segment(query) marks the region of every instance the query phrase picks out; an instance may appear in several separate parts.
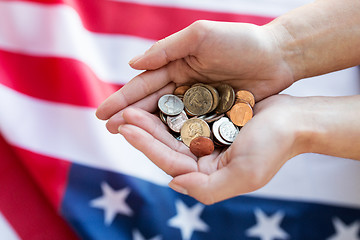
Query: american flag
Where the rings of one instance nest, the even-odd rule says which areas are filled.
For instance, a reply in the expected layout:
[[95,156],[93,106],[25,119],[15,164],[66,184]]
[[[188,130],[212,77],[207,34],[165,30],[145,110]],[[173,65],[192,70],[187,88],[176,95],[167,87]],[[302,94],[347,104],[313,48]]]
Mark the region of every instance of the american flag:
[[[109,134],[103,123],[95,117],[95,111],[99,104],[138,73],[126,64],[132,57],[142,53],[156,41],[178,31],[199,19],[253,23],[259,25],[266,24],[279,15],[311,1],[303,0],[181,0],[47,0],[32,0],[6,1],[0,0],[0,225],[1,239],[52,239],[195,240],[258,239],[262,240],[297,239],[360,240],[360,162],[314,154],[303,154],[288,161],[270,183],[256,192],[237,197],[209,206],[204,205],[189,197],[175,192],[167,186],[170,178],[124,140],[122,136]],[[297,96],[320,95],[334,96],[360,94],[359,73],[357,67],[310,79],[304,79],[283,92]]]

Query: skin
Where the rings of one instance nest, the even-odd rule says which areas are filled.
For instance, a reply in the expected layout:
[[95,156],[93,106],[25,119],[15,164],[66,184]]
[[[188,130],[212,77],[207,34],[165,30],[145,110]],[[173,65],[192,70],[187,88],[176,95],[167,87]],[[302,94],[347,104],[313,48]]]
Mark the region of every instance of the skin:
[[[336,1],[332,0],[321,0],[294,10],[263,26],[256,26],[251,24],[198,21],[183,30],[157,42],[144,54],[136,57],[129,62],[131,67],[146,71],[134,78],[120,90],[109,97],[98,109],[96,114],[99,119],[106,120],[109,132],[122,134],[130,144],[141,151],[158,166],[174,178],[169,184],[174,190],[187,194],[206,204],[211,204],[241,194],[257,190],[269,182],[287,160],[301,153],[312,152],[360,160],[359,140],[360,130],[360,111],[353,111],[360,108],[360,96],[336,97],[315,97],[299,98],[276,94],[300,79],[342,69],[360,64],[360,2],[353,0]],[[241,130],[234,143],[228,148],[197,159],[186,146],[172,137],[158,118],[151,114],[155,110],[159,97],[174,90],[176,86],[195,83],[201,82],[215,85],[225,83],[232,85],[235,90],[243,89],[250,90],[254,95],[257,103],[254,108],[254,116]]]

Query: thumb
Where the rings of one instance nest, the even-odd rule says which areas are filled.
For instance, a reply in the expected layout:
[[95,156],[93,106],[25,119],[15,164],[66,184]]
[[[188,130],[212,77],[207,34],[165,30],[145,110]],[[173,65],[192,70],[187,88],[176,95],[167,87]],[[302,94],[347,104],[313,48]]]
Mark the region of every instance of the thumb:
[[143,54],[135,57],[129,61],[129,65],[133,68],[139,70],[154,70],[159,68],[167,64],[172,61],[183,58],[190,55],[194,54],[194,53],[198,46],[202,41],[204,34],[201,33],[204,28],[198,25],[204,25],[201,21],[197,21],[184,29],[158,41],[149,49]]

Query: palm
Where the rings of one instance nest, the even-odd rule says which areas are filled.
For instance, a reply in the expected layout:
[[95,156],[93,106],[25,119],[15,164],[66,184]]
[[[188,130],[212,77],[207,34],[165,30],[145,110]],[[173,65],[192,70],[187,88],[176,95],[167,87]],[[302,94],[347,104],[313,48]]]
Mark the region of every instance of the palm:
[[[170,175],[174,177],[178,175],[194,171],[199,171],[208,174],[217,170],[220,153],[222,151],[216,150],[210,155],[199,158],[192,154],[188,147],[180,141],[174,138],[169,132],[166,126],[162,123],[160,119],[154,115],[140,109],[130,108],[124,112],[124,117],[127,124],[125,128],[130,128],[128,134],[124,134],[125,138],[135,147],[141,151],[153,161],[157,165]],[[125,130],[123,126],[121,130]]]
[[[122,127],[122,133],[129,142],[152,160],[160,168],[180,182],[186,181],[186,184],[193,184],[194,193],[190,193],[196,198],[204,202],[218,201],[231,196],[256,190],[268,182],[285,162],[296,153],[292,150],[292,122],[288,118],[289,106],[292,106],[291,97],[278,95],[262,100],[255,108],[255,116],[241,130],[234,143],[228,148],[222,150],[218,149],[210,155],[197,159],[183,143],[175,139],[168,131],[166,127],[157,117],[143,110],[130,108],[124,111],[124,118],[127,124]],[[222,181],[211,180],[219,177]],[[217,190],[209,191],[209,188],[213,188]],[[217,193],[219,187],[221,191]]]
[[[157,43],[142,56],[132,60],[130,64],[133,68],[146,71],[134,78],[121,89],[110,97],[98,108],[97,115],[100,119],[107,120],[107,129],[113,133],[118,133],[118,127],[122,126],[120,133],[135,147],[141,151],[158,166],[174,178],[172,182],[184,186],[190,190],[189,194],[205,203],[212,203],[239,194],[252,191],[264,185],[293,153],[291,151],[291,142],[284,142],[291,129],[278,123],[286,123],[281,114],[289,110],[276,105],[284,106],[287,97],[281,96],[268,97],[279,92],[292,84],[293,78],[291,70],[282,57],[276,41],[271,33],[265,28],[247,24],[205,22],[201,21]],[[165,94],[172,93],[176,86],[197,82],[215,84],[227,83],[236,90],[243,89],[252,91],[258,103],[254,110],[256,116],[241,130],[233,145],[224,151],[217,150],[211,155],[197,159],[184,144],[173,138],[159,119],[151,114],[156,108],[158,99]]]

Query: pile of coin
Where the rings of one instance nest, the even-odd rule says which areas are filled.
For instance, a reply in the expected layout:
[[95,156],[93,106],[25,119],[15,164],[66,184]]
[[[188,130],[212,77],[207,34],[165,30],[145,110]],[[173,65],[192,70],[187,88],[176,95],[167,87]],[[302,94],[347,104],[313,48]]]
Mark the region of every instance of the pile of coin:
[[158,102],[158,106],[160,110],[159,117],[169,128],[174,136],[188,146],[193,154],[199,157],[211,154],[216,147],[222,147],[231,145],[242,127],[252,118],[255,101],[253,94],[246,90],[235,91],[230,85],[222,84],[216,87],[206,84],[198,83],[191,86],[181,86],[175,89],[173,94],[167,94],[161,97]]

